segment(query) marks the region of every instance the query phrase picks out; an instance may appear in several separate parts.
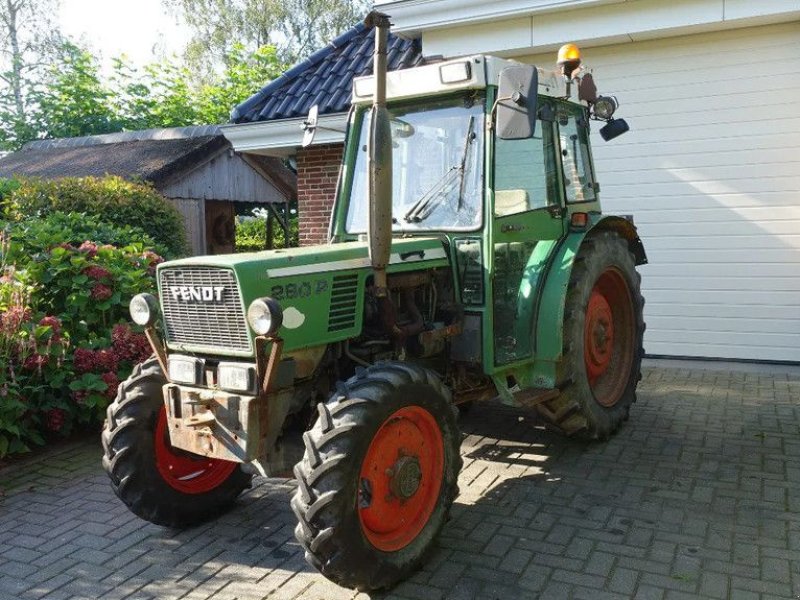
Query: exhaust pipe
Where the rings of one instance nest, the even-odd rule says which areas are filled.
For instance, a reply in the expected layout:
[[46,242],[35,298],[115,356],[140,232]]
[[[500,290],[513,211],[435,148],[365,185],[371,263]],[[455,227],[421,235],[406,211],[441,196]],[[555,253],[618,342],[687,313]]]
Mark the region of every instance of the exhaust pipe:
[[390,259],[392,232],[392,146],[389,114],[386,105],[387,44],[390,24],[388,15],[373,10],[366,18],[365,25],[375,28],[375,45],[373,59],[373,77],[375,84],[375,91],[372,104],[368,145],[368,177],[369,209],[368,230],[370,263],[374,273],[375,294],[378,298],[387,296],[387,284],[386,267]]

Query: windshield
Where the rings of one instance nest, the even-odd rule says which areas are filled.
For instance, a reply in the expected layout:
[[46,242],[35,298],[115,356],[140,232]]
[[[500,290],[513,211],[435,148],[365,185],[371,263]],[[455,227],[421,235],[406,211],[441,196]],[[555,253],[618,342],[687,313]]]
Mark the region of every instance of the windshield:
[[[484,123],[482,99],[460,99],[421,106],[390,108],[392,137],[393,177],[393,230],[400,232],[431,230],[473,230],[479,227],[481,222],[483,137]],[[361,112],[363,121],[354,173],[346,227],[347,233],[364,233],[368,229],[367,144],[369,131],[370,111]]]

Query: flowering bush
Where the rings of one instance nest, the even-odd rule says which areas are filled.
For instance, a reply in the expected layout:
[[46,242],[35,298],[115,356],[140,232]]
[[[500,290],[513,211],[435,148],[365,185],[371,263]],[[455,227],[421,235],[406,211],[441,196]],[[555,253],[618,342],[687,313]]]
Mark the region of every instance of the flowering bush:
[[[76,425],[89,425],[100,421],[121,380],[127,376],[134,365],[148,357],[151,352],[145,336],[128,325],[127,305],[132,295],[144,291],[153,291],[155,266],[162,260],[159,255],[135,243],[119,247],[85,240],[78,244],[64,241],[65,236],[54,235],[50,246],[41,243],[41,232],[49,230],[60,217],[46,216],[37,223],[0,223],[0,387],[0,455],[25,451],[30,445],[43,443],[47,436],[68,434]],[[119,240],[130,232],[116,231]],[[113,225],[103,224],[110,231]]]

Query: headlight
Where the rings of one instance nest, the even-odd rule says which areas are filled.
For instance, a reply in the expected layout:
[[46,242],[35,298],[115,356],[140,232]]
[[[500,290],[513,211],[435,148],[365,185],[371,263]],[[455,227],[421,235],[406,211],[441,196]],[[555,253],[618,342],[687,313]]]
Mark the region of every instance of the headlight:
[[255,369],[251,364],[237,363],[220,363],[218,367],[217,380],[218,386],[222,389],[232,391],[252,391],[255,386]]
[[594,102],[594,114],[596,118],[604,120],[609,120],[613,115],[618,105],[617,101],[612,97],[601,96]]
[[146,293],[141,293],[132,298],[129,305],[129,309],[132,320],[138,325],[143,326],[149,326],[153,324],[157,317],[158,307],[158,303],[156,299],[153,295]]
[[250,305],[247,312],[247,319],[250,326],[257,335],[270,337],[276,334],[282,323],[282,310],[278,302],[271,298],[267,297],[254,300]]
[[201,383],[201,379],[204,360],[191,357],[178,355],[171,355],[168,359],[168,371],[170,381],[177,383],[196,384]]

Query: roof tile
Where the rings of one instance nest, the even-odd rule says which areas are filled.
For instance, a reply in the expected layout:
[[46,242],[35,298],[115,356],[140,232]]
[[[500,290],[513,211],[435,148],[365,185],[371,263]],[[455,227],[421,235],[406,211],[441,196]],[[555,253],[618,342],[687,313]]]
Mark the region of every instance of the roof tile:
[[[353,77],[372,74],[373,30],[361,23],[283,74],[233,109],[230,120],[234,123],[243,123],[305,116],[312,105],[320,104],[320,114],[345,112],[349,109]],[[419,40],[406,40],[389,34],[387,61],[390,71],[416,66],[421,60],[421,46]]]

